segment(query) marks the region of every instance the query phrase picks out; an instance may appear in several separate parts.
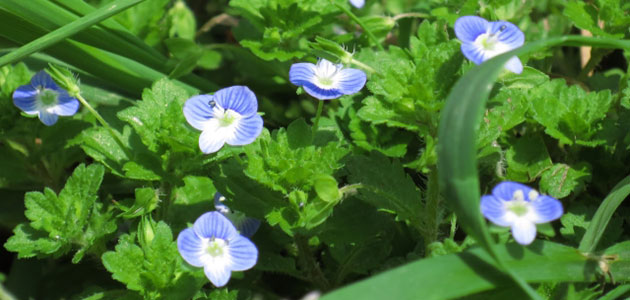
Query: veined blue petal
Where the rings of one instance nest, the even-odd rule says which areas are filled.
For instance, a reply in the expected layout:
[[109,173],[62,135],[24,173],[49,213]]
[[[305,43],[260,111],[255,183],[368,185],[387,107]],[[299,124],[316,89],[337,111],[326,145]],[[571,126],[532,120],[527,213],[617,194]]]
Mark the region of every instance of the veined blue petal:
[[507,45],[510,49],[514,49],[520,47],[524,44],[525,38],[523,32],[515,25],[509,22],[503,21],[496,22],[490,22],[490,32],[496,34],[498,41],[502,43]]
[[297,86],[302,86],[306,84],[311,84],[315,79],[315,65],[311,63],[296,63],[291,66],[289,73],[289,78],[292,83]]
[[17,88],[13,94],[13,99],[14,105],[22,110],[28,114],[35,114],[39,111],[39,107],[37,101],[38,90],[30,84],[28,85],[24,85]]
[[474,16],[464,16],[457,19],[454,25],[454,30],[456,35],[458,39],[465,43],[470,43],[474,42],[477,37],[482,34],[487,32],[489,28],[489,22],[484,19],[480,17]]
[[493,188],[492,193],[495,197],[504,201],[508,201],[513,199],[514,193],[518,190],[522,191],[526,201],[528,201],[527,195],[529,195],[531,191],[535,191],[533,189],[521,183],[505,181],[498,184]]
[[303,85],[304,90],[310,95],[320,100],[326,100],[335,99],[340,97],[344,95],[345,94],[338,89],[323,89],[314,84],[309,82]]
[[38,72],[33,76],[31,80],[31,84],[35,87],[41,86],[47,88],[58,90],[60,89],[56,83],[53,80],[50,75],[43,70]]
[[365,3],[365,0],[350,0],[351,5],[352,5],[357,8],[359,8],[359,9],[363,7]]
[[226,142],[227,144],[236,146],[241,145],[246,145],[252,143],[260,134],[262,130],[263,126],[263,121],[261,115],[255,114],[248,117],[244,118],[238,120],[234,127],[234,133],[226,138]]
[[461,50],[465,57],[474,63],[478,65],[482,63],[485,59],[485,54],[481,48],[476,45],[472,43],[463,43],[461,46]]
[[535,200],[531,201],[532,208],[535,213],[536,218],[532,221],[535,223],[544,223],[552,221],[557,219],[561,217],[563,213],[563,207],[560,201],[552,197],[545,195],[541,195]]
[[226,240],[229,240],[233,238],[238,235],[237,231],[231,222],[224,216],[221,213],[214,211],[208,212],[199,217],[195,222],[193,228],[195,232],[199,237],[206,238],[218,238]]
[[362,70],[349,68],[347,69],[340,69],[337,79],[339,80],[338,85],[341,92],[347,95],[353,94],[358,92],[362,89],[366,82],[366,74]]
[[192,228],[185,229],[178,235],[177,242],[178,251],[185,261],[191,265],[196,267],[200,267],[205,266],[201,258],[205,250],[203,247],[203,243],[200,237],[196,234]]
[[231,276],[231,270],[227,268],[224,268],[211,265],[204,265],[204,272],[207,278],[217,287],[221,287],[227,284]]
[[504,67],[509,70],[517,74],[521,74],[523,70],[523,66],[519,58],[515,56],[515,57],[510,58]]
[[482,214],[488,219],[492,222],[500,226],[511,226],[513,222],[505,218],[507,211],[504,202],[492,195],[486,195],[482,196],[480,205]]
[[229,252],[232,259],[231,269],[234,271],[242,271],[247,270],[251,268],[256,264],[258,256],[258,251],[255,245],[248,239],[239,235],[235,238],[229,241]]
[[53,113],[50,113],[45,110],[41,110],[39,113],[39,118],[46,126],[50,126],[54,125],[57,121],[58,119],[58,115]]
[[59,90],[58,103],[53,110],[55,114],[62,116],[71,116],[75,114],[78,110],[80,105],[78,100],[68,95],[68,93],[64,90]]
[[203,130],[206,122],[213,117],[213,107],[209,103],[213,102],[214,97],[210,95],[199,95],[189,98],[184,105],[183,110],[184,115],[188,123],[193,127],[199,130]]
[[519,219],[511,226],[511,231],[514,238],[519,244],[524,245],[529,245],[535,239],[536,235],[536,227],[534,223],[528,220],[523,219]]
[[249,116],[257,113],[258,107],[256,96],[247,86],[233,86],[218,90],[214,95],[214,99],[219,106],[225,109],[230,109],[238,113],[243,116]]

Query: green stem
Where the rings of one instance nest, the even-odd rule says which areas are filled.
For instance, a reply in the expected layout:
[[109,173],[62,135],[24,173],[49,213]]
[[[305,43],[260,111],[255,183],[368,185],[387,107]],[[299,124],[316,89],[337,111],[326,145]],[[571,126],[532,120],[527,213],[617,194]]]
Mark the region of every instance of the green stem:
[[438,229],[440,222],[441,211],[440,207],[441,197],[439,191],[439,180],[436,167],[432,167],[428,176],[427,182],[426,205],[426,226],[427,236],[425,237],[427,246],[437,240]]
[[317,287],[319,290],[326,291],[330,289],[330,284],[323,273],[313,255],[309,246],[307,237],[296,233],[295,237],[295,241],[298,249],[298,253],[299,257],[306,268],[306,275],[305,277],[310,279]]
[[324,101],[322,100],[318,100],[318,106],[316,116],[313,124],[312,131],[314,135],[317,132],[318,128],[319,121],[323,110]]
[[338,3],[334,3],[335,7],[336,6],[340,9],[347,15],[363,29],[364,31],[376,45],[377,46],[379,50],[384,51],[386,51],[385,50],[378,40],[374,35],[361,20],[348,9]]
[[375,73],[376,71],[376,70],[369,66],[353,58],[351,62],[351,63],[356,65],[365,70],[371,73]]
[[404,13],[395,16],[392,18],[394,21],[398,21],[399,19],[406,18],[416,17],[417,18],[428,18],[431,16],[426,14],[420,13]]
[[132,155],[128,148],[124,144],[118,132],[113,129],[107,122],[80,94],[75,94],[76,98],[80,101],[82,105],[86,107],[88,110],[97,120],[103,127],[105,127],[112,137],[125,153],[128,159],[132,159]]

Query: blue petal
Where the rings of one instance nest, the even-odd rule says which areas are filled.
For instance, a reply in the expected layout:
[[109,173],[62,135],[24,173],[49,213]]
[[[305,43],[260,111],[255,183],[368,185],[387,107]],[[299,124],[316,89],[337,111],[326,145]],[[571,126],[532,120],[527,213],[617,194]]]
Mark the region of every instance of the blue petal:
[[504,201],[509,201],[513,199],[514,194],[517,190],[521,190],[523,192],[526,201],[529,201],[527,196],[533,189],[527,186],[520,183],[514,182],[506,181],[498,184],[493,188],[492,194],[497,198]]
[[199,217],[195,222],[193,228],[195,232],[199,237],[208,238],[218,238],[226,240],[233,238],[238,235],[237,231],[230,221],[224,216],[221,213],[214,211],[208,212]]
[[350,0],[350,2],[354,7],[359,8],[359,9],[363,7],[365,3],[365,0]]
[[552,197],[545,195],[541,195],[536,199],[531,202],[532,208],[536,215],[536,219],[532,222],[539,223],[544,223],[552,221],[561,217],[563,213],[563,207],[560,201]]
[[520,219],[512,225],[511,230],[513,236],[516,241],[517,242],[522,245],[529,245],[535,239],[536,235],[536,227],[534,223],[528,220]]
[[54,114],[55,113],[50,113],[44,110],[43,110],[39,112],[39,118],[43,124],[44,123],[47,126],[51,126],[55,124],[56,123],[58,119],[58,115]]
[[490,32],[497,35],[498,41],[507,45],[512,49],[514,49],[523,46],[525,38],[523,32],[515,25],[509,22],[503,21],[499,21],[497,22],[490,22]]
[[70,96],[68,94],[65,90],[60,90],[58,98],[59,102],[55,107],[54,111],[57,115],[64,116],[70,116],[75,115],[79,108],[79,102],[77,99]]
[[510,58],[506,64],[505,63],[505,68],[517,74],[521,74],[523,70],[523,66],[519,58],[515,56],[515,57]]
[[225,109],[230,109],[237,112],[243,116],[249,116],[257,113],[258,107],[256,96],[247,86],[233,86],[231,87],[225,88],[218,91],[214,94],[215,100],[219,106]]
[[289,78],[292,83],[297,86],[302,86],[306,84],[312,84],[315,77],[315,65],[311,63],[296,63],[291,66],[289,73]]
[[252,143],[260,134],[262,130],[263,126],[263,121],[261,115],[255,114],[248,117],[238,120],[238,122],[234,128],[235,130],[234,134],[226,139],[226,143],[233,146],[246,145]]
[[353,94],[358,92],[362,89],[366,82],[366,74],[362,70],[349,68],[347,69],[341,69],[339,72],[339,88],[341,92],[347,95]]
[[215,266],[209,265],[204,266],[204,272],[207,278],[217,287],[221,287],[227,284],[231,276],[231,271],[226,268],[218,268]]
[[210,95],[200,95],[189,98],[184,105],[183,110],[184,115],[188,123],[193,127],[199,130],[203,130],[205,122],[213,117],[213,111],[212,107],[209,103],[213,101],[214,97]]
[[58,86],[53,80],[49,74],[42,70],[35,74],[31,79],[31,84],[35,87],[41,86],[47,88],[53,89],[56,90],[61,90]]
[[37,100],[38,90],[30,84],[28,85],[24,85],[17,88],[13,94],[13,99],[14,105],[22,110],[28,114],[34,114],[38,112],[38,105]]
[[234,271],[242,271],[247,270],[251,268],[256,264],[258,255],[258,251],[256,247],[250,240],[246,238],[241,236],[237,236],[237,237],[229,241],[229,252],[232,259],[232,264],[231,269]]
[[480,17],[474,16],[464,16],[457,19],[454,25],[454,30],[456,35],[458,39],[465,43],[470,43],[474,42],[477,37],[482,34],[487,32],[489,26],[489,22],[484,19]]
[[242,235],[249,238],[253,236],[257,231],[260,227],[261,221],[253,218],[246,217],[235,224],[235,225],[237,229],[240,233]]
[[492,195],[485,195],[482,196],[480,205],[482,214],[488,219],[492,222],[500,226],[511,226],[513,222],[508,222],[504,218],[507,211],[505,208],[504,201],[501,200]]
[[310,95],[320,100],[324,100],[335,99],[340,97],[344,95],[345,94],[338,89],[323,89],[314,84],[309,82],[303,85],[304,90]]
[[483,62],[485,58],[483,49],[472,43],[463,43],[461,46],[461,50],[465,57],[474,63],[478,65],[482,63]]
[[204,251],[203,246],[203,242],[201,238],[196,234],[192,228],[188,228],[181,231],[177,239],[177,244],[178,250],[180,254],[184,259],[188,263],[193,266],[198,267],[204,266],[204,264],[201,260],[201,257]]

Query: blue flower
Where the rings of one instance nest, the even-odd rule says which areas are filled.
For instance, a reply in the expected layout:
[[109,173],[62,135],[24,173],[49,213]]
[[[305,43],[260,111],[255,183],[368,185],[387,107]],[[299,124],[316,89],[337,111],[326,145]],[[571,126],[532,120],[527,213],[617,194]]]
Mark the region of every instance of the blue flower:
[[[461,50],[464,56],[476,64],[480,64],[485,61],[493,57],[498,55],[520,47],[524,44],[524,34],[518,27],[511,23],[505,21],[489,22],[480,17],[474,16],[464,16],[457,19],[454,26],[454,30],[457,37],[462,43]],[[519,58],[515,56],[506,63],[505,68],[515,73],[519,74],[523,71],[523,66]]]
[[258,106],[256,97],[250,89],[244,86],[233,86],[219,90],[213,95],[198,95],[187,100],[183,108],[183,112],[188,123],[193,127],[202,131],[199,140],[199,146],[202,152],[207,154],[217,152],[225,143],[235,146],[250,144],[259,136],[263,127],[263,120],[257,113]]
[[32,77],[30,84],[24,85],[17,88],[13,95],[13,101],[15,105],[27,114],[32,115],[37,115],[44,125],[50,126],[56,123],[59,116],[72,116],[78,111],[79,105],[79,101],[75,98],[71,97],[68,92],[60,88],[45,71],[40,71]]
[[205,275],[215,286],[220,287],[226,285],[229,280],[232,271],[242,271],[250,269],[256,264],[258,256],[258,251],[255,245],[247,238],[240,235],[232,223],[224,216],[220,213],[215,211],[203,214],[196,220],[192,228],[187,228],[180,233],[177,239],[177,244],[178,250],[183,259],[191,265],[197,267],[203,267]]
[[350,0],[351,5],[352,5],[357,8],[359,8],[359,9],[363,7],[365,3],[365,0]]
[[535,190],[525,185],[514,182],[503,182],[495,186],[491,195],[484,195],[481,199],[481,211],[484,216],[492,222],[500,226],[511,227],[512,234],[514,238],[519,244],[526,245],[530,244],[534,239],[536,235],[536,224],[544,223],[552,221],[561,217],[563,213],[563,208],[560,201],[552,197],[545,195],[541,195]]
[[228,218],[234,225],[241,235],[249,238],[253,236],[256,232],[260,226],[260,221],[256,219],[247,217],[243,213],[236,211],[232,210],[224,204],[222,202],[226,200],[224,196],[217,192],[214,197],[214,201],[215,209],[222,214]]
[[342,96],[356,93],[362,89],[366,81],[366,75],[362,70],[349,68],[345,68],[340,64],[334,64],[325,59],[320,59],[316,65],[311,63],[297,63],[292,65],[289,73],[290,81],[295,85],[302,86],[307,93],[316,98],[321,100],[334,99]]

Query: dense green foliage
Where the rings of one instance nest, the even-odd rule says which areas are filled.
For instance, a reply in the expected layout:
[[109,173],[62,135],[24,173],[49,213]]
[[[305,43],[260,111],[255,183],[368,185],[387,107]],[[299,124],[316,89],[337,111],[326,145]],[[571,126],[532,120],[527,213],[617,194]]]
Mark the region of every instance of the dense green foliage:
[[[322,292],[322,299],[422,299],[536,297],[543,299],[613,299],[630,295],[630,208],[624,201],[630,193],[630,92],[628,64],[630,57],[630,2],[623,0],[568,1],[472,0],[442,1],[367,0],[364,8],[356,9],[346,0],[1,0],[0,5],[0,233],[0,299],[199,299],[300,298],[312,291]],[[178,253],[177,235],[204,213],[215,209],[213,197],[219,191],[231,209],[263,222],[252,240],[259,250],[258,262],[252,270],[234,273],[227,287],[215,288],[200,269],[188,265]],[[188,98],[234,85],[247,85],[256,95],[265,128],[253,144],[225,147],[208,156],[199,150],[199,132],[188,124],[181,109]],[[565,214],[555,223],[539,225],[537,241],[527,247],[515,243],[508,229],[486,223],[479,209],[479,197],[503,180],[521,182],[562,201]],[[13,92],[50,64],[69,70],[80,79],[80,92],[98,114],[83,105],[78,113],[48,127],[13,105]],[[465,58],[452,28],[456,19],[467,14],[512,22],[525,33],[526,46],[477,66]],[[319,102],[288,81],[291,63],[316,61],[321,57],[366,71],[368,82],[359,93],[324,102],[321,117],[316,113]],[[508,73],[502,66],[513,55],[518,55],[526,66],[521,74]]]

